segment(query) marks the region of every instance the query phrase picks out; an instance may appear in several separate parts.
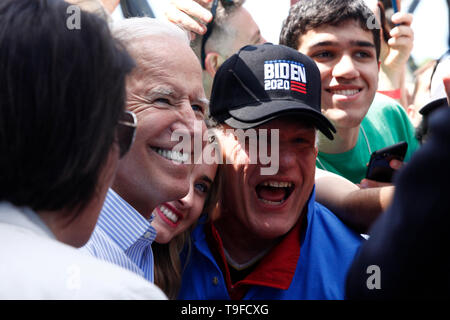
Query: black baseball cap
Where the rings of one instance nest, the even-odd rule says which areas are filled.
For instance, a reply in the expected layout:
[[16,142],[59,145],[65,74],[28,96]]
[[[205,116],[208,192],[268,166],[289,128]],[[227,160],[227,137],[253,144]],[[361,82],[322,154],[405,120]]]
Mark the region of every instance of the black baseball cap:
[[287,115],[299,116],[309,121],[326,136],[332,140],[336,130],[329,120],[321,112],[321,84],[320,71],[313,60],[293,49],[282,45],[274,45],[270,43],[259,45],[250,45],[242,48],[222,64],[215,75],[210,100],[210,115],[219,123],[224,123],[236,129],[246,129],[256,127],[276,118]]

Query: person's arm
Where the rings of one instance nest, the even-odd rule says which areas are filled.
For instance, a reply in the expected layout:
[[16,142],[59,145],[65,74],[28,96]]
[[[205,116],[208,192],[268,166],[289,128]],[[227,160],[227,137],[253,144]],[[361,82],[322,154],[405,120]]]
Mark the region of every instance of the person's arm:
[[390,204],[395,190],[393,186],[380,187],[376,188],[362,189],[348,180],[336,174],[316,168],[316,176],[315,180],[316,188],[316,200],[327,207],[341,219],[346,224],[357,232],[364,233],[369,229],[372,224]]
[[392,22],[398,25],[390,31],[390,38],[385,46],[387,51],[381,62],[380,69],[380,79],[378,91],[386,94],[399,101],[402,106],[406,108],[408,106],[406,89],[405,84],[405,78],[408,59],[413,48],[414,34],[411,27],[413,16],[410,14],[399,12],[392,16]]
[[113,12],[119,4],[120,2],[120,0],[100,0],[103,6],[107,11],[110,14],[114,13]]

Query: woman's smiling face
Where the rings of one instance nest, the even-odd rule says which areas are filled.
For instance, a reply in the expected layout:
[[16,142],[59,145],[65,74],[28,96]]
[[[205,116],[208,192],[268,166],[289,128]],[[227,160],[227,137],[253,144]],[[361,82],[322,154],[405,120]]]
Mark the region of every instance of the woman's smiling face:
[[179,200],[168,202],[158,206],[154,211],[154,219],[152,223],[157,232],[155,241],[159,243],[167,243],[186,230],[196,222],[202,213],[205,202],[215,177],[217,169],[217,164],[195,164],[190,176],[190,186],[189,193],[183,198]]

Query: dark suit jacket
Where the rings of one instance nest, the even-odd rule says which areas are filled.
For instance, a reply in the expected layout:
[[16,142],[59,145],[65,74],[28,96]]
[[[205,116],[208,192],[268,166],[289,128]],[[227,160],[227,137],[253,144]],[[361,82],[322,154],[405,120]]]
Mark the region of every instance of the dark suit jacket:
[[[361,248],[348,274],[346,293],[348,299],[399,299],[450,298],[450,109],[437,110],[430,118],[430,139],[413,156],[411,160],[399,173],[395,181],[396,191],[392,205],[376,222],[369,232],[370,238]],[[376,284],[375,271],[367,267],[375,265],[379,267],[379,280],[380,289],[369,289],[366,283]]]

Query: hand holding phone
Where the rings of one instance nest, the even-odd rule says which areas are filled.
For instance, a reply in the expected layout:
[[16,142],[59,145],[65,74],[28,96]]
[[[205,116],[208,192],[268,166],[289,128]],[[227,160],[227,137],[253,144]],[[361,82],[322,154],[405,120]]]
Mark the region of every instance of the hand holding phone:
[[406,154],[408,145],[406,142],[403,141],[393,145],[376,151],[372,153],[368,166],[366,174],[366,179],[382,182],[392,182],[392,178],[395,170],[390,167],[390,162],[395,159],[401,161],[403,161]]

